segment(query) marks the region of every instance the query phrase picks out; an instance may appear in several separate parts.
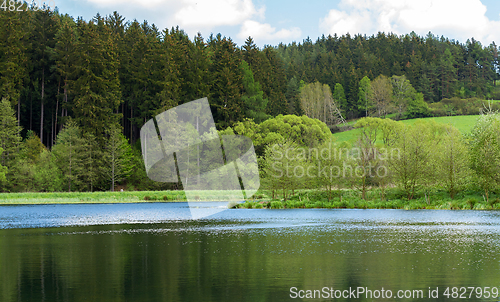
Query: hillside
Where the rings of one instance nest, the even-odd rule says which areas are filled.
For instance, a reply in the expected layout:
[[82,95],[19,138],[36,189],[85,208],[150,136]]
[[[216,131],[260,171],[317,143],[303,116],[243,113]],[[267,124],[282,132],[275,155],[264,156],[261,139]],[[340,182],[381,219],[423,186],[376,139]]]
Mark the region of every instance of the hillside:
[[[467,116],[453,116],[435,117],[416,119],[402,120],[403,123],[408,124],[412,124],[419,120],[434,120],[439,123],[450,124],[454,126],[463,133],[470,131],[476,121],[478,115],[469,115]],[[360,130],[358,129],[355,129],[347,131],[333,134],[336,143],[339,143],[347,141],[351,141],[355,139]]]

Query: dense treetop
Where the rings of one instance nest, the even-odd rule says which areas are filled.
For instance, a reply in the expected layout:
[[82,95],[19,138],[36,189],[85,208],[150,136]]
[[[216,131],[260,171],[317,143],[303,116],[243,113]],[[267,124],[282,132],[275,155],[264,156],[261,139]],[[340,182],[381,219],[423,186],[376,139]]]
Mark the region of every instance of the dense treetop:
[[498,48],[494,43],[485,47],[472,38],[464,43],[428,34],[425,38],[412,33],[401,36],[381,32],[369,37],[365,35],[322,36],[314,42],[309,38],[299,43],[283,44],[258,48],[251,37],[239,48],[230,38],[217,34],[204,38],[199,34],[191,40],[179,27],[162,30],[147,22],[127,21],[117,12],[104,17],[98,14],[91,20],[75,19],[56,11],[30,10],[21,13],[5,12],[0,15],[0,65],[0,96],[9,100],[16,111],[25,136],[28,130],[34,131],[46,146],[51,146],[67,117],[73,117],[82,129],[93,133],[99,141],[107,124],[118,123],[131,143],[135,143],[144,122],[162,110],[202,97],[208,97],[218,126],[221,130],[246,117],[261,121],[270,116],[303,113],[298,99],[301,83],[312,83],[317,81],[343,93],[345,100],[339,100],[344,116],[351,118],[367,115],[360,96],[360,81],[366,76],[372,81],[380,75],[388,77],[404,75],[415,90],[423,94],[424,100],[429,103],[456,96],[462,98],[473,97],[496,98],[491,89],[498,78]]

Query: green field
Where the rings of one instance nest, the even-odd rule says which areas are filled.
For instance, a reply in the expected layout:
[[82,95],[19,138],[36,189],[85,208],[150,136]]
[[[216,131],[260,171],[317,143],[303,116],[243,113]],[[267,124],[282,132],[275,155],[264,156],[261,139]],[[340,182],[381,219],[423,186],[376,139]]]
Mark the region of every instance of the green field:
[[[436,117],[417,119],[402,120],[401,122],[411,125],[415,123],[418,120],[434,120],[439,123],[448,124],[452,125],[456,128],[463,133],[470,131],[475,123],[479,115],[470,115],[466,116],[452,116]],[[352,142],[360,131],[359,129],[349,130],[350,131],[341,132],[333,134],[336,143],[348,142]]]
[[[38,192],[12,193],[0,193],[0,205],[37,204],[67,204],[90,203],[128,203],[151,202],[186,202],[186,196],[183,190],[172,191],[147,191],[101,192],[52,192],[48,193]],[[229,200],[234,194],[230,191],[226,190],[222,191],[212,190],[191,191],[195,200],[200,201],[218,201],[216,197],[222,198],[224,200]],[[255,196],[261,199],[268,199],[265,194],[259,191]]]
[[37,193],[28,192],[24,193],[0,193],[0,205],[17,204],[55,204],[78,203],[129,203],[159,201],[186,201],[184,191],[125,191],[123,192],[71,192]]

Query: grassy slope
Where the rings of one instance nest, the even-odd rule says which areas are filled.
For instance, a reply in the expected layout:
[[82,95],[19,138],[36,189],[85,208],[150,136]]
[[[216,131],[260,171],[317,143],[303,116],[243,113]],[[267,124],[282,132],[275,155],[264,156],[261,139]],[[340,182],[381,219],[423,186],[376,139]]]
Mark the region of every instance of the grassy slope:
[[[434,120],[439,123],[450,124],[454,126],[463,133],[470,131],[475,123],[478,115],[472,115],[468,116],[453,116],[439,117],[425,118],[421,120]],[[356,137],[360,130],[355,129],[353,130],[347,131],[334,134],[335,142],[340,143],[346,141],[353,141]],[[402,120],[402,122],[406,124],[411,124],[415,123],[418,119]]]

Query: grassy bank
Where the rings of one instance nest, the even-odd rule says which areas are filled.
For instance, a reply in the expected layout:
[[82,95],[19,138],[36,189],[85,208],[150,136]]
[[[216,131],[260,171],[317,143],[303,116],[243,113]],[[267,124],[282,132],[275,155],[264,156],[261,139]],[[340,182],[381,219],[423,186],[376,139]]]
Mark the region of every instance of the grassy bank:
[[[151,202],[187,202],[184,191],[125,191],[123,192],[67,192],[45,193],[0,193],[0,205],[38,204],[67,204],[90,203],[128,203]],[[229,196],[233,195],[231,191],[203,190],[205,191],[191,191],[191,196],[194,200],[201,201],[217,201],[217,196],[225,200],[229,199]]]
[[45,193],[0,193],[0,205],[29,204],[67,204],[90,203],[132,203],[158,201],[168,201],[172,202],[179,201],[186,201],[185,195],[183,191],[127,191],[123,192],[67,192]]
[[479,195],[475,192],[463,192],[451,199],[446,192],[437,190],[422,194],[417,195],[415,199],[408,200],[404,197],[404,193],[398,189],[387,189],[383,201],[381,191],[375,188],[368,195],[367,200],[361,199],[358,192],[351,190],[334,191],[330,202],[328,199],[328,195],[327,191],[305,190],[297,191],[295,195],[286,200],[280,199],[269,200],[268,196],[269,192],[260,195],[261,199],[252,200],[235,206],[241,208],[268,208],[275,209],[298,208],[333,208],[366,209],[404,209],[408,210],[417,209],[440,209],[463,210],[469,209],[480,210],[495,210],[500,209],[500,195],[492,194],[487,202],[482,195]]
[[[274,209],[297,208],[323,208],[378,209],[456,209],[493,210],[500,209],[500,195],[491,194],[488,203],[482,195],[478,195],[477,192],[461,192],[452,200],[446,192],[437,190],[423,194],[417,195],[415,199],[407,200],[399,189],[394,188],[385,190],[385,195],[382,201],[380,190],[376,189],[369,192],[366,200],[361,199],[358,192],[351,190],[333,191],[331,201],[328,200],[328,192],[315,190],[297,190],[295,194],[286,200],[271,198],[271,192],[267,190],[259,190],[252,199],[242,203],[232,203],[234,207],[252,209],[267,208]],[[27,193],[0,193],[0,205],[43,204],[81,204],[104,203],[129,203],[152,202],[186,202],[186,197],[183,191],[126,191],[124,192],[115,192]],[[214,201],[213,196],[222,193],[211,191],[197,191],[195,197],[201,201]]]

